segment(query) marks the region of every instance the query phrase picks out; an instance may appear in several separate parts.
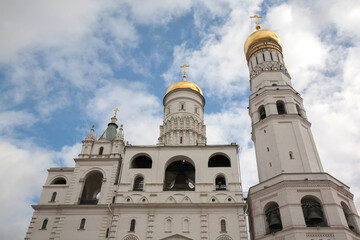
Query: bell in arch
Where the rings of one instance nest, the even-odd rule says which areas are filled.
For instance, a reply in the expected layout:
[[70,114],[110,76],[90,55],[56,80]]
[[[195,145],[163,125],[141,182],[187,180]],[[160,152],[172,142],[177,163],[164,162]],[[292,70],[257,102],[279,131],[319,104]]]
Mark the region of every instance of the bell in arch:
[[282,229],[282,225],[280,217],[278,213],[276,212],[278,211],[271,211],[269,214],[267,219],[269,224],[269,228],[271,232],[274,230],[280,230]]
[[307,214],[306,222],[308,222],[312,225],[321,223],[323,220],[322,214],[320,209],[318,207],[314,206],[309,206],[308,211],[308,216]]
[[176,176],[174,186],[173,185],[172,190],[191,190],[191,188],[189,186],[188,182],[188,178],[184,173],[180,173]]

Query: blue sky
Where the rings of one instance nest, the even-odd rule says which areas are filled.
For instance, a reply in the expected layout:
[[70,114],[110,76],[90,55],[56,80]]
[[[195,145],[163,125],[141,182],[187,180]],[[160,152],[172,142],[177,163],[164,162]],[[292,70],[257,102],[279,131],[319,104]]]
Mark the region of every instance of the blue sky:
[[0,168],[1,187],[4,191],[0,199],[0,239],[18,239],[24,237],[32,214],[31,204],[36,203],[46,176],[46,168],[60,166],[73,166],[73,159],[79,152],[81,143],[93,124],[97,125],[95,131],[100,136],[105,129],[115,108],[119,108],[118,122],[124,124],[125,138],[132,144],[156,145],[163,112],[162,99],[168,86],[182,78],[180,64],[189,64],[188,79],[200,85],[206,99],[205,120],[209,144],[237,142],[241,146],[240,161],[243,186],[245,191],[252,185],[257,183],[257,176],[254,149],[250,138],[251,124],[247,111],[249,91],[249,76],[243,49],[243,45],[248,35],[254,31],[255,23],[248,17],[256,13],[265,16],[261,21],[263,28],[275,31],[281,38],[286,66],[292,78],[294,88],[301,93],[321,159],[325,170],[351,187],[356,203],[360,209],[360,178],[357,173],[360,166],[360,133],[359,129],[360,113],[360,31],[355,27],[360,25],[360,2],[356,0],[289,1],[189,0],[180,1],[160,0],[149,1],[129,0],[115,1],[77,0],[73,1],[19,0],[15,1],[5,0],[0,3]]

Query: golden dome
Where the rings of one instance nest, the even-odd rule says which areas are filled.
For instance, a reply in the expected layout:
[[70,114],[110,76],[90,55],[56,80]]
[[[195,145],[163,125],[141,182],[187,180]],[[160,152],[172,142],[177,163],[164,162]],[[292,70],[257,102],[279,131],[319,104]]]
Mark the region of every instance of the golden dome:
[[172,84],[167,90],[166,94],[167,94],[172,91],[176,89],[190,89],[195,91],[199,93],[203,96],[203,94],[199,86],[198,86],[194,83],[189,81],[183,80],[184,81],[179,81]]
[[277,35],[277,34],[269,30],[258,30],[250,35],[247,39],[244,45],[244,50],[246,55],[248,51],[251,46],[256,43],[263,41],[269,41],[276,42],[281,48],[281,43],[280,39]]

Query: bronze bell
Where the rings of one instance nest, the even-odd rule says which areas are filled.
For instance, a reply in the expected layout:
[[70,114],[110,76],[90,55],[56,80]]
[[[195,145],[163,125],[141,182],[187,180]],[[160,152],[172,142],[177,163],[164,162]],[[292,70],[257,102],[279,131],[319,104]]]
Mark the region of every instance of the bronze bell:
[[317,224],[322,222],[323,220],[322,213],[321,215],[321,210],[314,206],[310,206],[308,210],[308,214],[306,220],[306,222],[309,222],[311,224]]
[[187,178],[188,179],[186,175],[182,173],[180,173],[176,176],[174,186],[173,185],[172,190],[191,190],[191,189],[188,184],[187,182]]
[[278,229],[282,229],[282,225],[280,217],[277,213],[276,211],[271,211],[273,212],[269,213],[268,219],[267,219],[269,224],[269,228],[273,230]]

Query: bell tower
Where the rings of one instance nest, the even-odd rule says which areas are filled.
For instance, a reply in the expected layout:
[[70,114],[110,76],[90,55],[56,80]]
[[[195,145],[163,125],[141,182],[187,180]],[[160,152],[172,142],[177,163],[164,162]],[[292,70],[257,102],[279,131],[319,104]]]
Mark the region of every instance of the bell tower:
[[360,239],[359,230],[359,218],[353,202],[353,196],[349,191],[349,187],[325,172],[322,166],[311,131],[311,124],[308,120],[301,96],[292,86],[290,75],[286,68],[280,39],[277,34],[269,30],[262,30],[258,21],[259,16],[255,15],[251,18],[256,18],[256,31],[247,38],[244,48],[250,75],[250,89],[252,93],[249,99],[249,112],[252,122],[252,137],[255,147],[258,171],[259,183],[250,188],[248,198],[250,222],[250,231],[252,239],[275,239],[289,239]]

